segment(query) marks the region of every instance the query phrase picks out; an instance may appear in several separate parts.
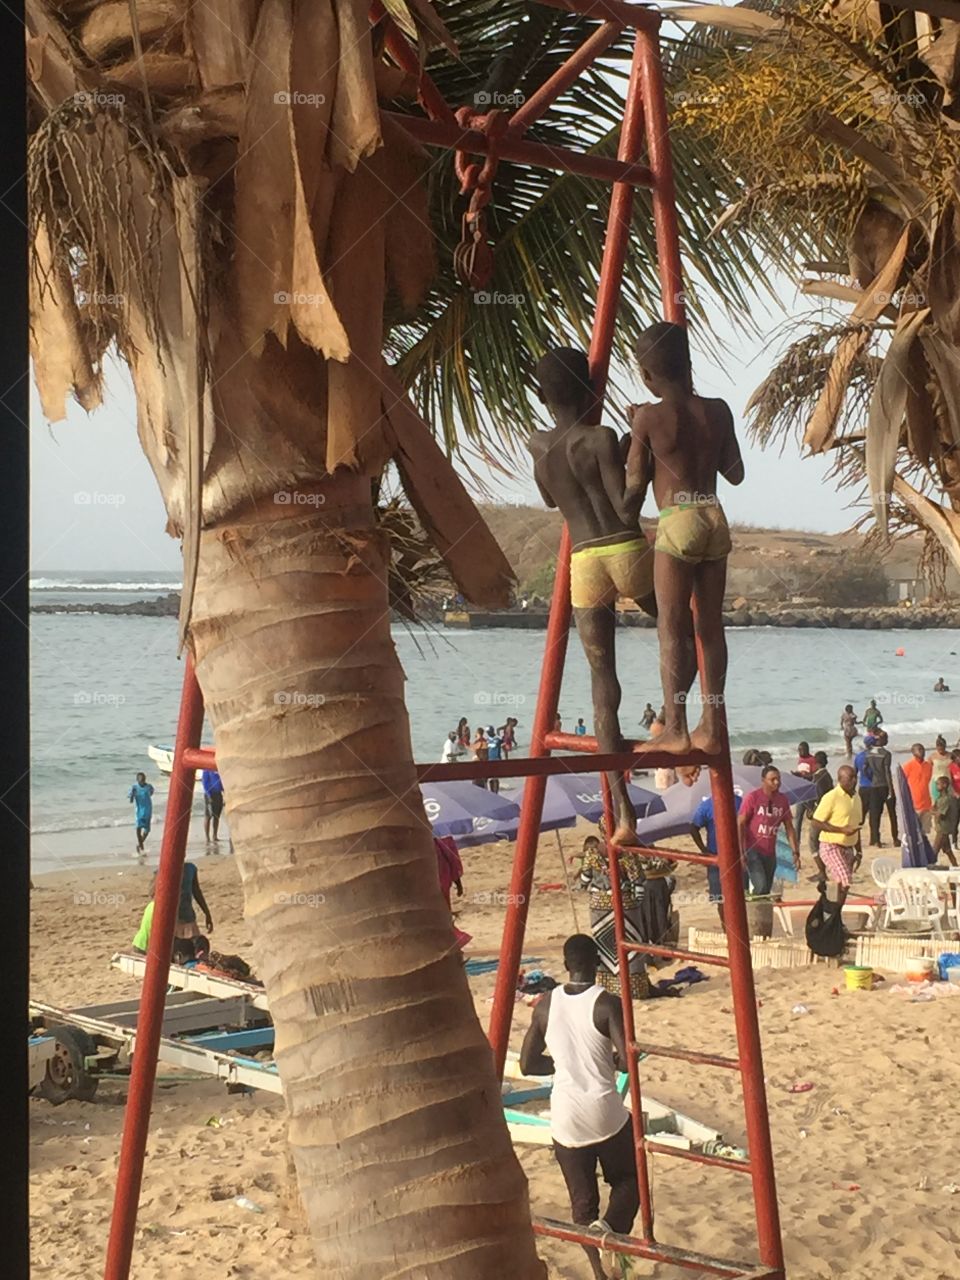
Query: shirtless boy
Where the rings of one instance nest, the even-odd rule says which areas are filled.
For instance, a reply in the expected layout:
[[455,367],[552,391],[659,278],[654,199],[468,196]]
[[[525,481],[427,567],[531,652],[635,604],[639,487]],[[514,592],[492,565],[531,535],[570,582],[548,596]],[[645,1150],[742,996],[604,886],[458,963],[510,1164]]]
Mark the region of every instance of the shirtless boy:
[[[627,462],[627,506],[643,499],[651,482],[660,515],[655,545],[654,574],[662,680],[667,719],[664,730],[650,746],[659,751],[684,752],[693,747],[712,753],[718,751],[727,660],[722,610],[726,579],[726,559],[731,547],[728,525],[716,493],[718,474],[736,486],[745,476],[731,412],[725,401],[694,395],[686,330],[671,323],[657,323],[642,333],[635,348],[643,381],[660,403],[628,407],[631,438]],[[695,603],[704,657],[702,718],[692,734],[687,725],[686,700],[697,671],[694,622],[691,600]]]
[[[559,508],[569,528],[573,549],[571,561],[571,596],[577,627],[591,669],[596,738],[601,752],[612,753],[623,749],[618,716],[621,692],[615,669],[615,600],[620,596],[632,597],[650,616],[656,616],[653,588],[653,552],[638,526],[639,494],[628,500],[624,467],[618,436],[609,428],[591,424],[595,400],[585,353],[569,348],[557,348],[543,357],[537,367],[540,397],[556,423],[554,430],[533,432],[529,444],[534,460],[534,474],[541,495],[548,506]],[[635,837],[636,819],[621,773],[608,775],[617,823],[612,842],[628,845]]]

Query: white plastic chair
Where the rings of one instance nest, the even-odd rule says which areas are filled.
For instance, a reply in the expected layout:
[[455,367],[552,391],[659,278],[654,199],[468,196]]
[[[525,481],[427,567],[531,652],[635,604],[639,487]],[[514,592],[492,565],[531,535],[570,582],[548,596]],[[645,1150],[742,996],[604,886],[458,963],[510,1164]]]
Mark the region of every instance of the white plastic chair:
[[957,885],[952,886],[954,891],[952,901],[950,899],[948,894],[948,903],[946,911],[947,921],[950,928],[955,931],[960,932],[960,883],[955,884]]
[[892,874],[900,868],[900,862],[891,857],[881,856],[874,859],[871,865],[871,874],[876,885],[882,889],[886,888]]
[[930,931],[933,936],[943,938],[941,919],[944,909],[940,897],[938,884],[934,877],[927,875],[898,876],[894,874],[885,887],[885,910],[884,929],[896,924],[904,924],[912,927],[913,932]]

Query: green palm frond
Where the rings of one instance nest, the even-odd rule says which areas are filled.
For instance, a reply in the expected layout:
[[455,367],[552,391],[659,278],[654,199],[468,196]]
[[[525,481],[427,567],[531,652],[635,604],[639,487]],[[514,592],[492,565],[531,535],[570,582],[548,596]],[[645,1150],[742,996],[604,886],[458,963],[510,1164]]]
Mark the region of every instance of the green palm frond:
[[[485,298],[477,299],[454,278],[453,250],[460,237],[462,208],[450,154],[436,152],[431,177],[431,209],[441,267],[433,291],[417,315],[392,325],[387,348],[424,414],[453,451],[464,440],[484,454],[510,453],[531,426],[530,387],[534,362],[546,347],[560,343],[589,344],[610,192],[608,185],[570,175],[501,162],[487,219],[496,265]],[[553,21],[542,20],[543,6],[531,3],[466,4],[461,0],[443,7],[443,17],[457,40],[460,58],[455,65],[440,52],[429,63],[430,74],[451,103],[473,103],[475,94],[531,95],[598,24],[582,17],[551,11]],[[753,299],[768,288],[763,256],[776,258],[776,244],[759,246],[752,228],[732,226],[718,243],[707,243],[717,208],[744,195],[740,181],[716,165],[708,139],[682,128],[674,133],[674,155],[688,308],[702,320],[711,294],[734,319],[749,328]],[[626,35],[595,63],[529,132],[530,139],[615,156],[631,51]],[[615,364],[623,368],[637,330],[662,315],[650,192],[638,190],[615,343]],[[668,79],[680,82],[671,62],[681,45],[665,41]]]

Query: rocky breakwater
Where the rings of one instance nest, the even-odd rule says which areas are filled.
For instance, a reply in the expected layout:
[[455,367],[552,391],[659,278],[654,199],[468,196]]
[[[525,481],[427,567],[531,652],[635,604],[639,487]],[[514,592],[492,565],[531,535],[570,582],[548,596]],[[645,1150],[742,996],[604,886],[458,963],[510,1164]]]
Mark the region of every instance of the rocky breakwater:
[[100,601],[32,604],[30,609],[31,613],[54,614],[86,614],[125,615],[155,617],[178,617],[181,597],[178,593],[169,593],[153,599],[118,603]]
[[836,608],[832,607],[779,605],[775,606],[747,605],[739,607],[723,615],[727,627],[769,627],[868,630],[891,630],[949,628],[960,629],[960,605],[942,604],[937,606]]

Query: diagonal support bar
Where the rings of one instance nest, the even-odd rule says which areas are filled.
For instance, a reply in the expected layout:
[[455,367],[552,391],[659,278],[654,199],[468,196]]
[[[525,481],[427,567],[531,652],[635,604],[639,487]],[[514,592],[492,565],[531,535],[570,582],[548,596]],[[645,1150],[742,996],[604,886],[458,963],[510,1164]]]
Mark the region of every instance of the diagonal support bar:
[[556,98],[572,86],[581,73],[602,53],[618,39],[623,29],[620,22],[605,22],[511,116],[508,127],[509,133],[518,138],[546,111]]
[[424,144],[478,154],[487,154],[493,146],[501,160],[553,169],[605,181],[649,187],[653,181],[650,169],[638,162],[615,159],[513,137],[509,134],[493,142],[487,134],[477,129],[464,129],[460,125],[394,112],[381,112],[384,116],[405,129],[411,136]]

